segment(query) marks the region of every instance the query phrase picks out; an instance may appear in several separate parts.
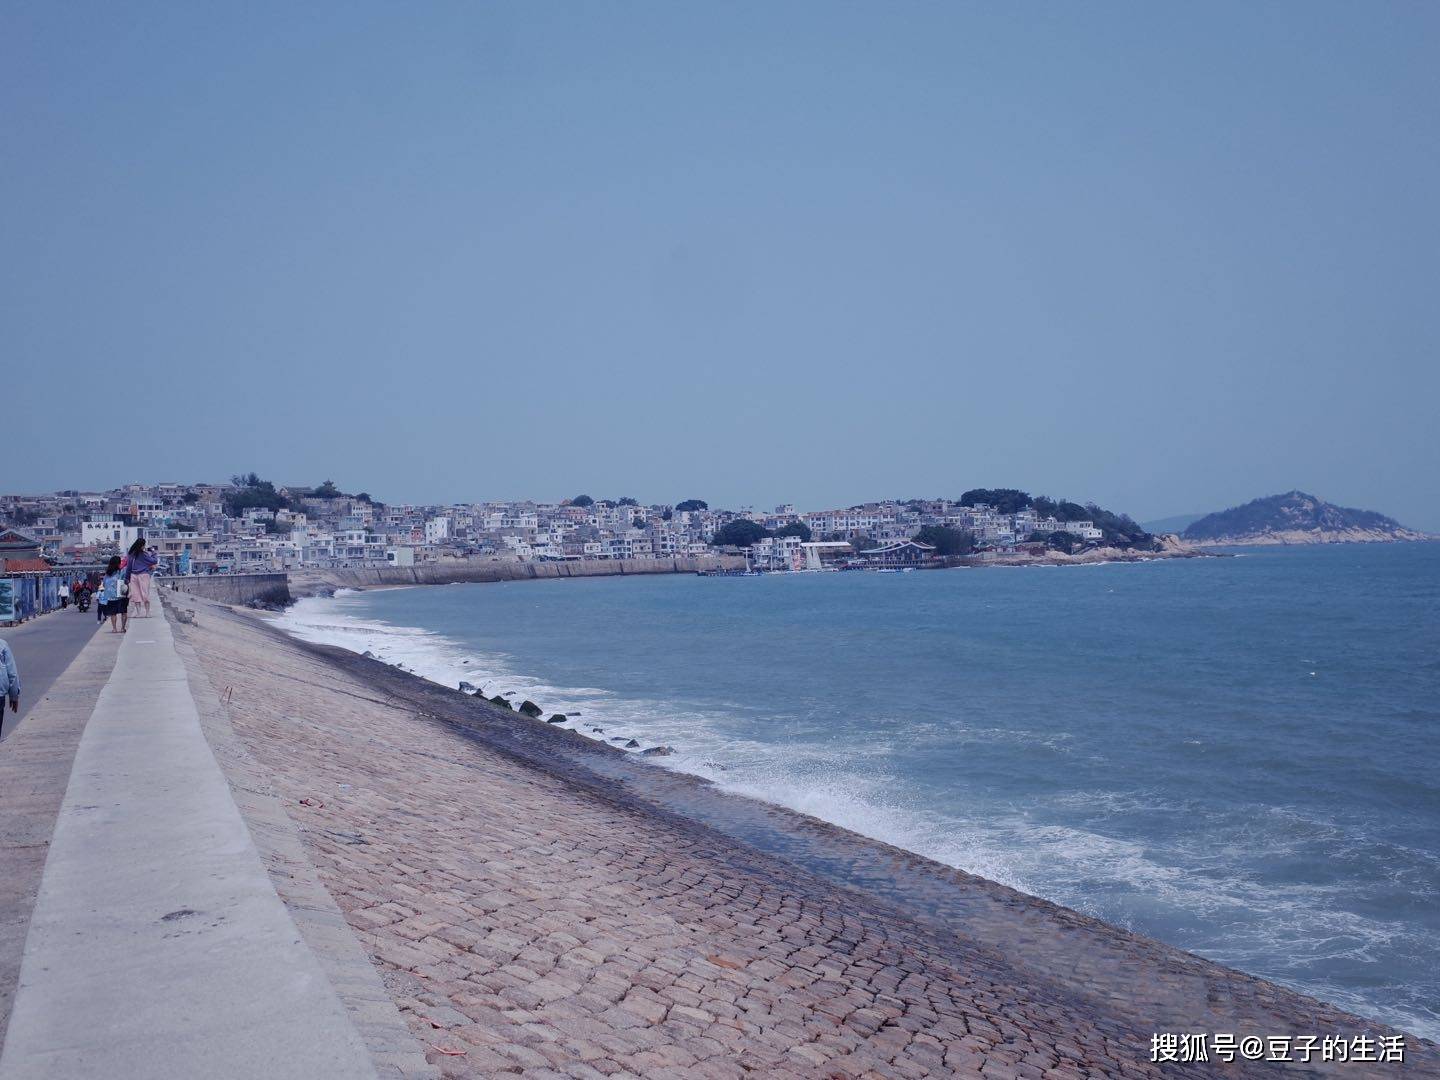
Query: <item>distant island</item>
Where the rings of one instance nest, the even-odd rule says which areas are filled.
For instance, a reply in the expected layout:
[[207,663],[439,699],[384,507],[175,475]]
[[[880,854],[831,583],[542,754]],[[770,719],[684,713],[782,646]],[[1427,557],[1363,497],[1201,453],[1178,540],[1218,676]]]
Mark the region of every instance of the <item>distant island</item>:
[[1200,517],[1185,528],[1182,535],[1185,542],[1194,545],[1272,545],[1412,541],[1431,539],[1428,535],[1405,527],[1393,519],[1377,512],[1337,506],[1308,493],[1294,491],[1256,499],[1242,505]]

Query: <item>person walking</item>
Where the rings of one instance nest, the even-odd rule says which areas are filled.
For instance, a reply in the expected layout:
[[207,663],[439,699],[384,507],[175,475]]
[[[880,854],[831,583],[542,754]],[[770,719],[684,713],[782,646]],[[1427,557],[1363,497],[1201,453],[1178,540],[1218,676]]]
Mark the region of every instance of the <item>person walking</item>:
[[144,617],[149,617],[151,604],[150,595],[152,573],[159,560],[157,556],[146,550],[146,542],[143,537],[137,539],[128,550],[127,562],[125,570],[128,583],[130,596],[139,602],[144,608]]
[[0,637],[0,728],[3,728],[4,710],[7,699],[12,713],[18,713],[18,709],[21,686],[19,672],[12,651],[4,639]]
[[63,580],[59,587],[59,597],[61,605],[61,609],[64,610],[68,607],[70,596],[70,590],[68,585]]
[[[125,633],[128,628],[128,588],[121,565],[121,558],[117,555],[110,558],[101,586],[100,619],[109,618],[111,622],[111,633]],[[119,628],[117,631],[117,620],[119,620]]]

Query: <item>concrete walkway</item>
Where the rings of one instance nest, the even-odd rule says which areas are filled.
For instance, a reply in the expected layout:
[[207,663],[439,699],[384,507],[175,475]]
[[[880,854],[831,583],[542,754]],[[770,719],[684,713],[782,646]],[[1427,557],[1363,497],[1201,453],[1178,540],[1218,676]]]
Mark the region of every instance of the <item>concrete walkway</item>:
[[160,615],[133,621],[79,743],[26,938],[19,985],[0,1062],[0,1078],[287,1077],[374,1077],[374,1065],[337,996],[270,882],[204,734],[168,624]]

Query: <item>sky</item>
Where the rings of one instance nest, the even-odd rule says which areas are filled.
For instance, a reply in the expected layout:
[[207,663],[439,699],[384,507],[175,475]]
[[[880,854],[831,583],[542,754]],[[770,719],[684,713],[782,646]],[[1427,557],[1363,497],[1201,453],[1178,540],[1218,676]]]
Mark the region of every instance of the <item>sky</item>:
[[1422,3],[1114,4],[818,3],[25,4],[6,0],[0,21],[0,492],[105,487],[131,481],[215,481],[249,470],[281,483],[335,482],[393,503],[591,496],[815,508],[1005,485],[1106,505],[1142,519],[1213,510],[1293,487],[1440,532],[1440,6]]

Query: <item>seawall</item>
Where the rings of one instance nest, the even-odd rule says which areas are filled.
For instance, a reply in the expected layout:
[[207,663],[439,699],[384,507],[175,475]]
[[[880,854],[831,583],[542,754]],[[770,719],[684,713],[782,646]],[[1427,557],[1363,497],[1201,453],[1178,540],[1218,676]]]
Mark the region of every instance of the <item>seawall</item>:
[[292,598],[288,575],[282,572],[263,574],[206,575],[165,578],[164,584],[179,592],[202,597],[228,604],[243,605],[258,602],[275,605],[288,604]]
[[288,572],[257,574],[207,575],[165,578],[164,583],[176,591],[233,605],[285,605],[298,598],[325,593],[341,588],[363,588],[620,575],[690,573],[700,570],[744,568],[743,557],[718,555],[714,556],[621,560],[595,560],[564,562],[523,562],[516,560],[477,560],[449,559],[407,567],[394,566],[292,570]]
[[619,560],[596,560],[553,562],[523,562],[515,560],[473,560],[451,559],[405,567],[398,566],[295,570],[289,574],[289,593],[297,598],[337,588],[358,588],[415,585],[435,585],[456,583],[645,574],[692,573],[702,569],[743,567],[744,559],[737,556],[706,556]]

